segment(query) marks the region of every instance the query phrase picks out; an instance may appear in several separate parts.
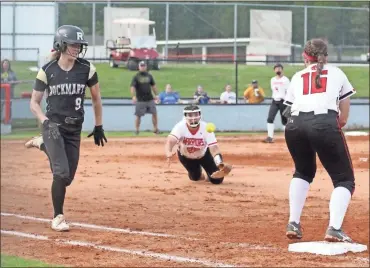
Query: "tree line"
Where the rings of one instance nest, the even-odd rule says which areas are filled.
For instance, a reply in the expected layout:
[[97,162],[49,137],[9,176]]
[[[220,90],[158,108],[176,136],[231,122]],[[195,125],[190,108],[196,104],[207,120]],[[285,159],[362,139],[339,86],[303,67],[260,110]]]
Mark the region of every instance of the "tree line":
[[[344,45],[369,46],[369,10],[352,10],[340,9],[340,7],[370,8],[368,2],[316,2],[306,2],[310,6],[335,6],[339,9],[307,8],[307,38],[319,37],[326,38],[334,46]],[[185,4],[169,5],[169,39],[228,38],[234,38],[234,6],[230,6],[210,4],[199,5]],[[290,5],[286,7],[279,7],[276,2],[263,2],[263,6],[250,6],[238,5],[237,20],[238,26],[237,37],[250,37],[250,9],[283,10],[292,10],[292,43],[303,44],[304,36],[304,8],[305,2],[297,1],[294,2],[278,2],[279,5]],[[92,3],[63,3],[59,2],[59,24],[72,24],[79,25],[88,35],[92,34]],[[112,2],[111,7],[142,8],[150,8],[150,19],[156,21],[156,32],[158,40],[165,40],[165,21],[166,11],[165,4],[123,4]],[[104,35],[104,8],[108,5],[99,3],[96,6],[96,35]],[[302,7],[292,7],[291,5],[297,5]],[[268,8],[265,4],[271,4]]]

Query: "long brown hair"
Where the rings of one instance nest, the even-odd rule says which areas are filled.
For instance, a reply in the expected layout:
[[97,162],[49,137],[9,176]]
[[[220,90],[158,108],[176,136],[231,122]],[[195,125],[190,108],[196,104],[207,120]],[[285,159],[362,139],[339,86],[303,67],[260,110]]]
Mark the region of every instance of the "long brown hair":
[[61,53],[57,51],[53,50],[50,54],[48,58],[49,58],[50,61],[56,60],[60,58]]
[[320,77],[323,69],[326,62],[326,56],[328,55],[327,50],[328,52],[327,44],[321,39],[312,39],[306,43],[304,50],[304,52],[309,58],[310,62],[317,62],[316,70],[316,76],[315,80],[316,88],[321,88],[321,84]]

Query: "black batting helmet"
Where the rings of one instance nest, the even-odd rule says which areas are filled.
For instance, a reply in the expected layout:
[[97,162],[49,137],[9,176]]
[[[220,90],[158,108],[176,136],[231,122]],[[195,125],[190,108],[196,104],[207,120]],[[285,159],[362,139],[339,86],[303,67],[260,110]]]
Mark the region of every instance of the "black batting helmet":
[[88,43],[84,37],[84,33],[82,29],[76,26],[72,25],[63,25],[57,29],[56,34],[55,32],[53,47],[55,51],[61,52],[65,52],[67,48],[67,44],[79,44],[81,45],[80,52],[81,54],[85,49],[85,53],[88,45]]

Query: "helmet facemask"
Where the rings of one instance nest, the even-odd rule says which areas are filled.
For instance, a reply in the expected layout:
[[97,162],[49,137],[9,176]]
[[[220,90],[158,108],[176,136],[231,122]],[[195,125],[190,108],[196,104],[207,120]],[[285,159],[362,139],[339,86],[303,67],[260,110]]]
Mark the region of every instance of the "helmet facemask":
[[[69,44],[65,42],[63,42],[62,48],[62,52],[63,52],[74,58],[83,58],[85,56],[87,49],[87,45],[85,44]],[[72,52],[68,46],[68,45],[73,46],[79,46],[79,52],[76,54]]]
[[192,111],[184,111],[184,116],[189,127],[190,126],[191,128],[195,128],[199,126],[201,118],[201,111],[199,110],[194,110]]

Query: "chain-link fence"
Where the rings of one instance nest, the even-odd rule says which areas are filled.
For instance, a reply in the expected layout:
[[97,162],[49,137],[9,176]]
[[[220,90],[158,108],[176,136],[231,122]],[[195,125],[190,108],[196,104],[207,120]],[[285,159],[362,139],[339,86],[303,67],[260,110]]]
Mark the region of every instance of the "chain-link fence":
[[[85,32],[91,45],[104,47],[107,38],[106,23],[110,23],[116,16],[108,9],[125,8],[148,9],[148,19],[155,22],[156,35],[158,42],[158,50],[167,56],[169,51],[174,48],[185,49],[190,46],[183,40],[206,39],[236,39],[230,42],[220,41],[216,44],[205,42],[209,48],[219,47],[216,51],[206,51],[210,54],[231,54],[237,52],[238,58],[252,53],[246,49],[238,50],[244,38],[253,38],[259,36],[264,39],[264,45],[275,47],[275,53],[270,49],[267,55],[278,56],[285,53],[276,52],[276,43],[269,44],[269,41],[282,41],[290,45],[295,45],[297,55],[301,54],[298,48],[311,38],[318,37],[326,39],[329,43],[332,60],[341,61],[366,61],[365,57],[369,50],[369,4],[365,2],[359,7],[341,7],[282,5],[247,3],[157,3],[146,3],[140,2],[132,3],[78,3],[58,2],[59,25],[64,24],[73,24],[81,26]],[[103,58],[108,54],[96,51],[88,55],[92,58]],[[193,54],[201,54],[202,47],[198,44],[192,46]],[[266,15],[254,15],[254,11],[263,11]],[[267,11],[274,11],[274,16],[268,15]],[[257,22],[263,25],[258,28],[254,27]],[[175,40],[180,44],[171,44]]]
[[[34,48],[12,49],[1,48],[2,61],[1,84],[1,115],[2,123],[6,125],[10,125],[14,128],[23,128],[21,129],[38,128],[38,123],[34,116],[31,112],[29,107],[29,103],[34,81],[37,73],[40,59],[38,49]],[[8,64],[4,64],[4,62],[8,62]]]

